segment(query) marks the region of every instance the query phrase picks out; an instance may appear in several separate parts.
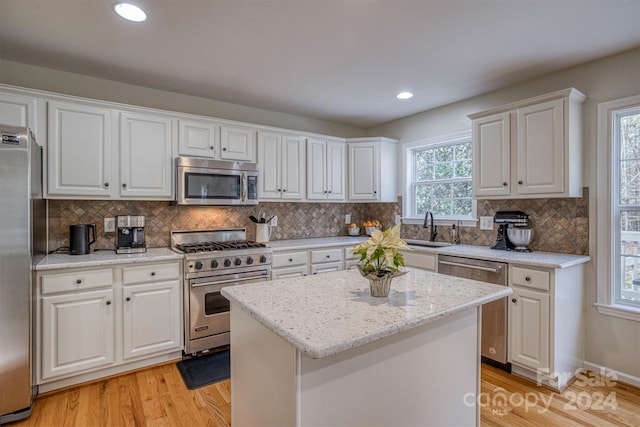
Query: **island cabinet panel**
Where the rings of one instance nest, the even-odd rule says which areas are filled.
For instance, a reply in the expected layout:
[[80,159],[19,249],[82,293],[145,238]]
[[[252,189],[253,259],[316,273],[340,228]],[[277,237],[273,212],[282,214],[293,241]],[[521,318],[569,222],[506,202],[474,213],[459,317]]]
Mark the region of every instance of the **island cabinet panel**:
[[398,334],[323,358],[311,359],[232,303],[231,314],[232,341],[231,366],[232,419],[235,427],[263,425],[312,426],[397,425],[478,425],[479,421],[475,397],[479,391],[479,309],[472,308]]
[[437,255],[429,253],[417,251],[408,252],[404,251],[401,251],[405,261],[406,266],[409,267],[418,268],[426,270],[435,271],[436,269],[436,259]]

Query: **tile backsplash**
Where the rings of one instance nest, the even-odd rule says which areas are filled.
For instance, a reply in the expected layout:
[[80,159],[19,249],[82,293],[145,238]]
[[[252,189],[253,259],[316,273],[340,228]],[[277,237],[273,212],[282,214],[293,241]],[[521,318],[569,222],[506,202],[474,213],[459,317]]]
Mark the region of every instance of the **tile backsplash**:
[[[171,202],[129,201],[49,200],[49,250],[68,246],[69,224],[86,223],[96,224],[97,240],[93,249],[115,249],[115,233],[104,233],[103,218],[121,215],[146,215],[146,238],[148,247],[167,247],[170,243],[170,231],[232,227],[246,227],[249,240],[255,237],[255,228],[248,216],[265,212],[266,216],[278,215],[278,226],[273,228],[270,240],[297,239],[346,235],[345,215],[350,213],[352,222],[361,223],[369,219],[379,219],[385,228],[393,224],[395,215],[401,215],[401,200],[396,203],[310,203],[262,202],[256,206],[228,207],[196,207],[178,206]],[[492,216],[497,210],[521,210],[531,216],[530,227],[534,229],[534,238],[531,250],[579,254],[588,254],[588,189],[584,188],[583,198],[507,200],[494,201],[478,200],[478,216]],[[463,227],[460,231],[461,243],[488,246],[494,241],[497,232],[480,230],[476,227]],[[403,238],[428,239],[428,232],[419,225],[403,224],[401,233]],[[449,227],[440,226],[437,241],[449,241]]]

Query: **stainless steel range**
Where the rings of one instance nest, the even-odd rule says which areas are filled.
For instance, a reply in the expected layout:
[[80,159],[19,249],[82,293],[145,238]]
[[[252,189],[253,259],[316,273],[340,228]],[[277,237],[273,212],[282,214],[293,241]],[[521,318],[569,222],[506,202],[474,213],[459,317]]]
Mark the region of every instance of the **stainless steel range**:
[[227,229],[178,231],[171,231],[171,248],[175,251],[184,254],[184,271],[185,353],[195,354],[201,351],[229,344],[230,330],[229,323],[229,301],[219,293],[224,286],[247,284],[271,280],[271,249],[262,244],[246,240],[246,229],[242,228]]

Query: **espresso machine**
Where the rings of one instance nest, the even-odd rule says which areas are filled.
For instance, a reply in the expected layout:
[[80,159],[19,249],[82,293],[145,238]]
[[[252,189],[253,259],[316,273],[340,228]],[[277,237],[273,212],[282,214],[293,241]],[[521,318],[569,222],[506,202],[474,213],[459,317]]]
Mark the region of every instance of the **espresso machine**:
[[145,216],[124,215],[124,216],[116,216],[116,229],[117,233],[116,238],[116,253],[120,254],[139,253],[146,252],[145,235]]
[[[530,242],[531,238],[531,229],[525,228],[529,223],[529,215],[521,211],[499,211],[494,214],[493,222],[499,225],[497,236],[495,241],[491,247],[491,249],[503,250],[528,251],[526,247]],[[528,242],[521,242],[522,237],[528,235]],[[511,237],[515,237],[518,241],[514,242]],[[514,229],[517,233],[513,233]],[[513,230],[510,233],[509,229]]]

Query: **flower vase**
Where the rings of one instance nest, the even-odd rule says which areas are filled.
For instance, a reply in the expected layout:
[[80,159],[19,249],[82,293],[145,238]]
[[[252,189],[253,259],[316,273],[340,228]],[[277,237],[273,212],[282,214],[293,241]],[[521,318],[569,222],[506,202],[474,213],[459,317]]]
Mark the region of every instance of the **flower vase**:
[[370,286],[370,292],[371,296],[385,298],[383,297],[388,297],[390,290],[391,283],[393,278],[407,274],[409,271],[396,271],[396,272],[388,270],[382,271],[364,271],[361,266],[357,266],[362,276],[368,279]]

